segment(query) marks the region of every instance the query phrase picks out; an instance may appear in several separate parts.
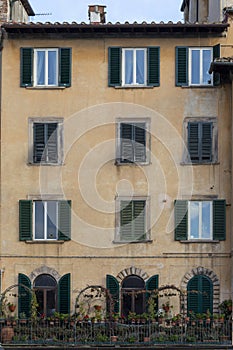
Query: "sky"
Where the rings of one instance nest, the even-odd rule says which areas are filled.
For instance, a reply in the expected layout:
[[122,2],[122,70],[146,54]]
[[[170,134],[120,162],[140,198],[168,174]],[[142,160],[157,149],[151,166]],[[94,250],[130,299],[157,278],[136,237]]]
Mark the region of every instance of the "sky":
[[70,23],[74,21],[78,23],[84,22],[89,23],[88,14],[88,5],[106,5],[106,21],[114,23],[119,22],[123,23],[126,21],[132,23],[136,21],[140,23],[144,21],[148,23],[154,21],[158,23],[162,21],[166,22],[170,21],[177,22],[183,20],[183,13],[179,11],[183,0],[99,0],[95,1],[91,0],[29,0],[30,3],[33,9],[36,14],[50,14],[48,15],[39,15],[30,18],[30,21],[35,22],[63,22],[65,21]]

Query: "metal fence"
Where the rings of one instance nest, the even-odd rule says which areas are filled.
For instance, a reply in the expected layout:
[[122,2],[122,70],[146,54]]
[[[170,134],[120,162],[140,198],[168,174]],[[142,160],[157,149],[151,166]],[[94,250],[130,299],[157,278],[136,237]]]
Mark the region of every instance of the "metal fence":
[[211,321],[207,323],[206,321],[200,322],[185,321],[173,322],[171,320],[150,322],[150,321],[134,323],[119,321],[114,322],[110,321],[100,322],[95,322],[85,321],[80,322],[72,320],[56,320],[52,321],[46,320],[41,320],[37,322],[17,320],[7,324],[6,321],[0,324],[1,334],[1,341],[3,344],[36,344],[41,345],[76,344],[88,344],[92,345],[105,344],[117,344],[121,345],[128,344],[139,344],[143,343],[148,345],[159,344],[231,344],[231,321],[227,320],[220,322]]

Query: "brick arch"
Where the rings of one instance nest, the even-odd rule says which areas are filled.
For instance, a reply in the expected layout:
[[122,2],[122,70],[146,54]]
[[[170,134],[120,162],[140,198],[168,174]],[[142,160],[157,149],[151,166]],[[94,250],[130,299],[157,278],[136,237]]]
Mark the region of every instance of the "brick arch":
[[146,272],[139,268],[133,266],[128,268],[127,268],[118,273],[117,278],[116,276],[117,280],[121,283],[127,276],[133,275],[136,275],[140,277],[145,281],[147,280],[149,276],[148,275]]
[[[213,285],[213,312],[216,313],[218,312],[218,306],[220,302],[220,284],[219,280],[217,276],[213,271],[203,267],[199,266],[199,267],[193,269],[185,274],[181,283],[181,289],[186,292],[188,283],[194,276],[198,275],[202,275],[207,277],[212,281]],[[187,310],[187,298],[186,296],[184,303],[185,313]]]
[[36,269],[30,273],[29,277],[32,283],[33,283],[37,276],[41,275],[42,274],[48,274],[52,276],[58,282],[61,276],[60,275],[56,270],[45,265],[42,266]]

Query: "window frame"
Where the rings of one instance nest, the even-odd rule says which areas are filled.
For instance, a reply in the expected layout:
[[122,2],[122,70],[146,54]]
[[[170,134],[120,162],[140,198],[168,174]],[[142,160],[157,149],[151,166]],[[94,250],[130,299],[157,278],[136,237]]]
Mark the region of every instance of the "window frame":
[[[58,239],[58,230],[59,232],[58,223],[58,212],[59,210],[58,205],[59,201],[55,200],[33,200],[33,240],[36,241],[57,241]],[[49,238],[47,228],[48,230],[47,223],[48,219],[47,210],[48,202],[54,202],[56,205],[56,233],[55,238]],[[43,224],[44,238],[36,238],[36,203],[38,202],[42,202],[43,204]]]
[[[184,119],[183,126],[183,134],[184,146],[181,164],[183,165],[187,164],[188,165],[204,165],[217,164],[218,162],[218,126],[217,117],[188,117]],[[204,160],[200,158],[200,159],[196,160],[192,160],[189,153],[189,124],[192,123],[199,123],[201,124],[208,123],[212,124],[212,134],[211,153],[210,158],[211,156],[211,160]],[[200,151],[199,148],[202,144],[200,139],[198,139],[198,151]]]
[[[146,196],[135,196],[131,197],[127,196],[120,196],[116,198],[116,206],[115,225],[116,229],[115,230],[115,237],[113,243],[144,243],[151,242],[151,237],[150,239],[151,234],[150,229],[150,197]],[[139,240],[135,239],[129,240],[122,239],[121,224],[121,205],[123,201],[128,202],[137,201],[141,201],[145,202],[144,211],[144,231],[145,239]]]
[[[196,200],[190,200],[192,201],[188,201],[188,240],[198,240],[196,241],[203,240],[209,240],[213,241],[213,201],[204,200],[200,201]],[[202,204],[205,203],[205,202],[210,204],[210,219],[209,223],[210,227],[210,231],[209,238],[207,238],[203,237],[202,224],[203,223],[202,218]],[[191,203],[198,203],[198,238],[194,237],[191,236]]]
[[[63,164],[63,160],[64,154],[63,156],[64,143],[63,139],[64,129],[64,118],[57,118],[53,117],[43,118],[37,118],[31,117],[28,119],[29,135],[29,140],[28,157],[28,161],[29,165],[40,166],[48,166],[46,165],[53,166],[61,165]],[[35,162],[34,159],[34,124],[40,124],[38,123],[45,124],[57,124],[57,160],[56,162],[48,160],[48,161],[41,160],[40,162]]]
[[[146,86],[147,84],[147,69],[148,71],[147,62],[147,49],[145,48],[122,48],[122,85],[123,87],[132,86]],[[126,52],[128,51],[132,51],[133,53],[133,64],[132,62],[133,68],[133,82],[129,84],[128,85],[125,81],[126,71]],[[141,84],[136,82],[137,78],[137,74],[136,72],[137,66],[137,57],[136,55],[137,51],[143,51],[144,53],[144,68],[143,77],[144,82]]]
[[[116,160],[115,164],[118,165],[132,165],[136,164],[145,165],[149,165],[150,163],[150,153],[151,145],[150,124],[150,119],[146,118],[142,119],[141,118],[139,119],[117,119],[116,124]],[[121,145],[122,147],[121,129],[121,125],[124,124],[129,124],[134,126],[138,124],[145,124],[145,161],[136,161],[135,158],[135,148],[133,145],[133,151],[134,159],[131,161],[123,161],[122,152]],[[135,144],[135,140],[132,140],[133,144],[134,146]]]
[[[36,87],[57,87],[59,84],[58,79],[59,81],[59,49],[57,48],[34,48],[34,59],[33,57],[34,62],[33,67],[34,67],[33,72],[33,78],[34,76],[33,82],[33,86]],[[49,84],[48,81],[49,74],[48,63],[48,53],[52,51],[55,51],[56,53],[56,64],[55,68],[56,78],[56,83],[54,84]],[[38,64],[38,58],[37,53],[39,52],[45,52],[45,61],[44,78],[45,84],[38,84],[37,78]]]
[[[212,75],[208,73],[210,76],[210,83],[205,83],[203,80],[203,53],[206,49],[207,50],[211,52],[210,64],[213,60],[213,47],[189,47],[188,49],[189,53],[188,62],[188,66],[189,86],[213,86],[214,81],[213,80],[213,75]],[[200,83],[192,83],[192,73],[193,63],[192,52],[194,51],[199,51],[200,65],[199,75],[199,79]],[[194,64],[196,67],[196,62]]]

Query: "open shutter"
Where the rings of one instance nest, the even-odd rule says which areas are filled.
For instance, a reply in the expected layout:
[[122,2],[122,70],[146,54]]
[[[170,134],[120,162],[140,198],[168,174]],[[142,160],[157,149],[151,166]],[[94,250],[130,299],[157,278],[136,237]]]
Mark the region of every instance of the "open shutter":
[[145,201],[143,200],[137,200],[131,202],[133,206],[133,222],[132,239],[136,241],[144,240],[146,239],[145,224]]
[[70,273],[68,273],[61,277],[58,284],[58,312],[65,314],[70,314]]
[[121,140],[121,162],[126,163],[133,162],[134,158],[134,146],[135,142],[133,140],[133,126],[134,125],[130,124],[121,123],[121,136],[120,134]]
[[47,126],[47,141],[46,148],[48,156],[48,161],[52,163],[57,163],[58,161],[58,150],[57,143],[58,139],[57,130],[57,123],[48,123]]
[[202,276],[202,313],[206,313],[208,309],[212,314],[213,308],[213,286],[212,282],[208,277]]
[[109,292],[110,296],[110,299],[107,304],[107,308],[108,312],[120,313],[119,312],[119,283],[115,277],[111,275],[107,275],[106,278],[106,287]]
[[191,122],[192,123],[188,123],[188,148],[190,159],[193,162],[199,162],[200,157],[199,152],[199,123]]
[[[213,46],[213,60],[215,60],[215,59],[220,57],[221,52],[220,51],[221,47],[220,44]],[[221,80],[220,77],[220,73],[216,72],[214,72],[213,79],[214,86],[216,86],[220,85]]]
[[135,135],[134,140],[135,138],[134,151],[135,155],[134,156],[134,160],[137,162],[145,162],[146,160],[146,136],[145,123],[136,123],[134,127],[134,131]]
[[[30,290],[31,288],[31,282],[29,278],[25,275],[23,274],[19,274],[18,277],[18,285],[19,283],[18,292],[18,317],[21,318],[22,318],[22,313],[24,313],[28,319],[29,316],[30,318],[31,304],[31,296],[32,296],[31,292],[26,289],[29,288]],[[24,287],[25,286],[26,287],[28,288],[25,288]]]
[[71,202],[70,200],[66,201],[65,200],[63,201],[59,201],[58,206],[58,218],[59,222],[58,235],[58,239],[67,241],[71,239]]
[[217,200],[214,200],[213,203],[213,239],[221,241],[226,239],[226,201],[224,200],[219,200],[221,199]]
[[[150,298],[150,297],[154,295],[152,292],[158,289],[159,283],[159,275],[153,275],[153,276],[149,278],[146,282],[146,290],[151,293],[146,293],[147,305],[147,313],[148,311],[148,306],[149,308],[148,302]],[[158,295],[153,298],[155,302],[154,312],[156,313],[158,310]]]
[[212,123],[201,123],[202,128],[201,147],[201,159],[204,161],[211,161],[212,159],[212,131],[213,127]]
[[133,215],[133,206],[132,201],[121,201],[121,205],[120,210],[121,208],[120,215],[120,240],[125,241],[132,241],[133,239],[132,225]]
[[176,200],[174,204],[175,204],[174,210],[175,216],[175,240],[187,240],[188,226],[188,202],[185,200]]
[[187,309],[188,313],[191,311],[195,313],[200,313],[201,301],[200,297],[201,295],[199,288],[199,283],[198,283],[200,276],[195,276],[188,282],[187,289]]
[[120,86],[121,84],[121,48],[119,47],[110,47],[108,51],[108,80],[109,86]]
[[22,241],[32,240],[32,201],[30,200],[20,200],[19,203],[19,240]]
[[63,86],[67,87],[71,86],[71,52],[72,52],[71,48],[60,48],[59,51],[59,86]]
[[176,47],[176,86],[187,86],[188,84],[188,48],[186,47]]
[[46,160],[45,143],[45,124],[43,123],[34,123],[33,126],[34,139],[33,148],[33,162],[35,163],[39,163]]
[[147,76],[147,85],[152,86],[159,86],[160,82],[160,48],[158,47],[149,47],[147,50],[148,69]]
[[31,48],[21,48],[20,51],[20,86],[23,87],[32,86],[33,84],[32,76],[33,72],[33,49]]

